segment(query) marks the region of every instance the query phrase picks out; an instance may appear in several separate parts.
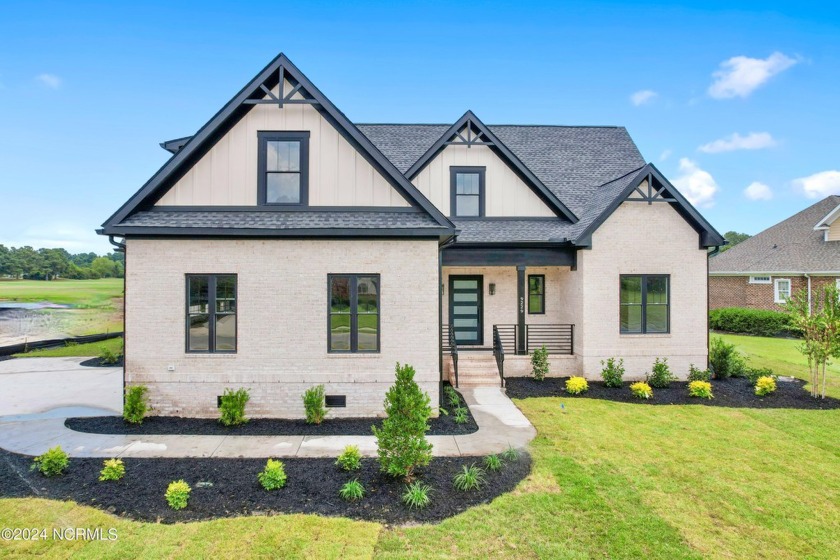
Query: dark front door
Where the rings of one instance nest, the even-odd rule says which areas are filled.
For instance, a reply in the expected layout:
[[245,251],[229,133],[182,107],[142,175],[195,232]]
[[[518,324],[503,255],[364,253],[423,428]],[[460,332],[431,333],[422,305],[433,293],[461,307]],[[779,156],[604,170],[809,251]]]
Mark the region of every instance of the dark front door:
[[454,331],[457,345],[483,345],[483,276],[478,276],[449,276],[449,311],[450,323]]

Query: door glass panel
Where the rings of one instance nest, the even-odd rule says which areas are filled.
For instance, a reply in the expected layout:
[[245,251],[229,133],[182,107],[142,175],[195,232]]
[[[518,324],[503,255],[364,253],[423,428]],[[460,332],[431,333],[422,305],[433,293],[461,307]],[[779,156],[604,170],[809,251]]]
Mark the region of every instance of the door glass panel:
[[453,289],[466,289],[477,290],[478,286],[478,280],[453,280]]
[[478,293],[472,292],[474,293],[456,293],[452,294],[453,302],[466,302],[473,303],[477,302],[478,297]]
[[478,327],[478,318],[455,318],[453,321],[453,327]]
[[477,315],[478,311],[478,306],[453,306],[453,314],[458,315]]
[[470,330],[470,331],[455,331],[455,337],[457,341],[473,341],[477,340],[477,331]]

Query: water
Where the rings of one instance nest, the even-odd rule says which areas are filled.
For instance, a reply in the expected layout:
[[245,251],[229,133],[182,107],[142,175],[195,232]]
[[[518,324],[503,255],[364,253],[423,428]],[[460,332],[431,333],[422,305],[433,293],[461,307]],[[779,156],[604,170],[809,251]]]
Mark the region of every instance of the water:
[[65,309],[70,307],[68,305],[58,304],[46,301],[44,302],[30,303],[5,301],[0,300],[0,311],[11,309],[36,310],[43,309]]

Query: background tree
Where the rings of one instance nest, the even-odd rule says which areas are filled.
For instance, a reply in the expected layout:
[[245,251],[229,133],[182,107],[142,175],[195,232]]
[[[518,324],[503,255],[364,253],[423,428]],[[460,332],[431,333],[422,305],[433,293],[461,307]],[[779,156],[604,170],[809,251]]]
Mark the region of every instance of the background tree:
[[0,245],[0,277],[9,277],[15,279],[30,279],[55,280],[60,278],[79,279],[91,279],[124,276],[124,253],[111,253],[100,257],[93,253],[71,254],[63,248],[42,248],[37,251],[31,247],[27,246],[17,248]]
[[729,243],[721,248],[721,253],[729,249],[751,237],[751,235],[745,233],[741,233],[733,231],[729,231],[724,234],[724,237]]

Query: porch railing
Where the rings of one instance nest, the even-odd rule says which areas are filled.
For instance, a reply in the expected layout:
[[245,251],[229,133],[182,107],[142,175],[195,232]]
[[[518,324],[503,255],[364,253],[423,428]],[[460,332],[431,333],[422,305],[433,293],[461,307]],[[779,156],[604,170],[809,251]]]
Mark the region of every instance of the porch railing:
[[504,348],[498,325],[493,325],[493,353],[497,364],[497,368],[499,372],[501,387],[505,388],[504,365]]
[[[525,328],[525,347],[528,354],[544,345],[550,354],[561,355],[574,355],[574,324],[527,324]],[[518,354],[520,331],[517,324],[502,324],[494,326],[494,332],[498,331],[501,341],[506,348],[513,348]]]
[[458,348],[453,325],[450,323],[449,325],[443,327],[444,333],[443,339],[446,345],[442,350],[449,353],[452,358],[454,376],[455,380],[455,387],[459,387],[458,378]]

